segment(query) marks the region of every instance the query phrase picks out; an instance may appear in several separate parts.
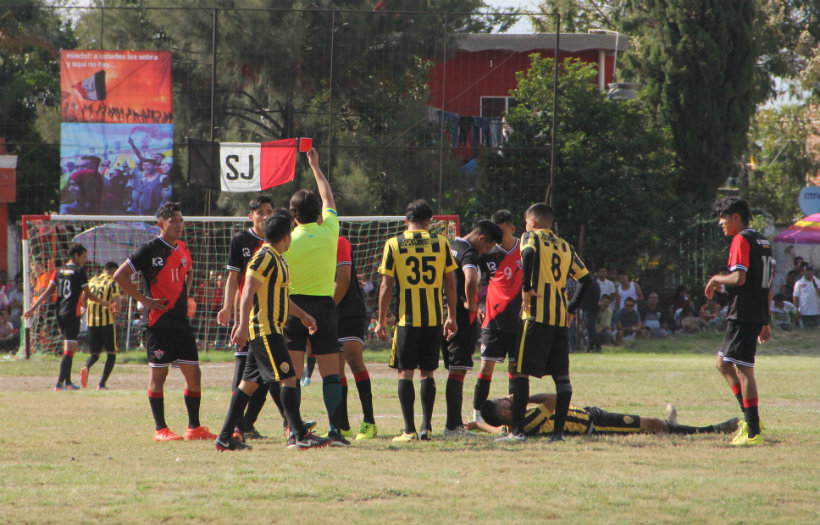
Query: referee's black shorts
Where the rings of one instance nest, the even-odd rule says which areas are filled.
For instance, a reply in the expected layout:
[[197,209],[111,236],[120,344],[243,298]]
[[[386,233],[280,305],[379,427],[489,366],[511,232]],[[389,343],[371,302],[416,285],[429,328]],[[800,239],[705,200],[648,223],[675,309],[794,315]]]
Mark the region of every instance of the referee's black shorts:
[[289,316],[284,327],[284,337],[288,349],[295,351],[305,351],[309,339],[312,355],[318,355],[331,354],[340,352],[338,341],[338,318],[337,307],[330,296],[291,295],[290,297],[296,305],[310,315],[316,319],[317,331],[312,335],[296,316]]
[[522,332],[519,336],[515,360],[515,372],[541,378],[546,375],[559,376],[569,376],[569,347],[568,328],[549,325],[526,319],[523,326]]

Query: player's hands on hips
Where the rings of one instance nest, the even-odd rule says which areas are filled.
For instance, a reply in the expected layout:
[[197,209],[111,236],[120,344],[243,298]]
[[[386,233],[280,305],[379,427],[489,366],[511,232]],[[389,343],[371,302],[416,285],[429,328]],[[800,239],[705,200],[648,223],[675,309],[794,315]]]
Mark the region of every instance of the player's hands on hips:
[[376,325],[374,329],[374,334],[377,338],[381,339],[385,339],[386,338],[386,334],[385,325],[380,321],[376,323]]
[[162,311],[167,311],[167,307],[166,304],[168,300],[164,298],[153,298],[147,297],[141,301],[146,308],[151,309]]
[[303,325],[308,328],[310,335],[314,334],[317,330],[317,326],[315,318],[310,315],[306,313],[300,320]]
[[758,336],[758,341],[761,345],[766,342],[772,338],[771,330],[769,325],[764,325],[761,330]]
[[443,331],[444,336],[447,341],[451,340],[455,335],[457,331],[457,324],[455,318],[448,315],[448,316],[444,324]]
[[234,332],[232,336],[232,341],[236,344],[241,348],[247,343],[249,336],[249,326],[245,323],[243,323],[234,327]]
[[231,310],[228,308],[223,308],[218,311],[217,317],[217,322],[219,326],[229,326],[231,319]]

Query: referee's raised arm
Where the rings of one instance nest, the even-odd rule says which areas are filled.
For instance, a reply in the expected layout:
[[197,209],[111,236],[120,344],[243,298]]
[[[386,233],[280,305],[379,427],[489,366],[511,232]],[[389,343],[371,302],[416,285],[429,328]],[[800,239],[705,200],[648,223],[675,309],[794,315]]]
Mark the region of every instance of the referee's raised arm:
[[322,209],[336,209],[334,197],[329,183],[319,166],[318,152],[315,148],[311,148],[306,154],[308,159],[309,164],[313,172],[317,185],[318,192],[322,202]]

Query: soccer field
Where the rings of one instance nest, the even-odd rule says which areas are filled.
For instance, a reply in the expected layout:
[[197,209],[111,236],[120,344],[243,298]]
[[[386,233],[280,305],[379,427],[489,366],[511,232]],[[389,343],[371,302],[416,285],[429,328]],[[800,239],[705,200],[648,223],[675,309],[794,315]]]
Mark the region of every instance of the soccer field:
[[[267,404],[256,427],[271,438],[255,442],[251,452],[216,453],[211,442],[153,443],[153,427],[145,391],[147,372],[145,365],[127,362],[116,367],[107,391],[51,392],[58,365],[57,358],[0,359],[0,402],[4,419],[0,435],[0,523],[468,523],[818,523],[820,494],[820,351],[816,334],[769,342],[760,349],[757,370],[766,441],[763,446],[738,450],[728,445],[729,435],[676,436],[572,437],[558,445],[535,439],[520,444],[497,444],[487,434],[467,439],[443,439],[445,375],[439,371],[433,442],[396,446],[389,440],[402,427],[394,375],[384,365],[385,352],[369,352],[379,437],[371,442],[355,442],[350,448],[287,452],[273,404]],[[662,418],[666,401],[676,404],[681,424],[705,425],[740,415],[737,405],[713,365],[718,334],[706,334],[595,354],[572,354],[573,405]],[[202,422],[214,431],[221,426],[228,405],[232,362],[203,362]],[[166,389],[166,415],[172,430],[183,431],[186,420],[179,373],[173,371]],[[314,375],[314,384],[303,389],[303,415],[319,420],[320,431],[326,429],[319,378]],[[352,425],[360,423],[358,398],[352,386],[349,402]],[[506,374],[496,373],[491,396],[506,394]],[[464,417],[470,409],[475,373],[470,373],[465,388]],[[551,379],[532,380],[531,392],[554,391]],[[92,371],[92,385],[102,368],[99,363]],[[75,377],[84,358],[75,358]]]

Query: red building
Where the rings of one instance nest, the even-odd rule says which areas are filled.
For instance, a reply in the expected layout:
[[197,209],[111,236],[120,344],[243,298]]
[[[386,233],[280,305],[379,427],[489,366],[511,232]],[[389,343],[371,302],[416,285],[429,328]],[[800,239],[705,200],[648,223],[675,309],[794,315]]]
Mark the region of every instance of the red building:
[[[474,151],[472,137],[477,134],[472,130],[488,125],[484,119],[491,119],[494,126],[513,101],[509,92],[517,87],[515,76],[517,72],[529,70],[531,53],[540,52],[543,57],[553,57],[555,52],[556,34],[550,33],[521,35],[509,34],[470,34],[459,36],[456,42],[457,50],[449,60],[437,63],[432,70],[429,79],[431,98],[429,105],[445,115],[445,121],[458,119],[460,130],[458,140],[453,140],[454,145],[460,146],[457,150],[458,156],[467,156]],[[573,57],[598,66],[598,84],[602,91],[613,81],[618,55],[626,51],[629,38],[612,32],[600,32],[582,34],[560,34],[559,60]],[[481,140],[488,145],[490,132]],[[494,127],[492,133],[494,140],[497,133]]]

